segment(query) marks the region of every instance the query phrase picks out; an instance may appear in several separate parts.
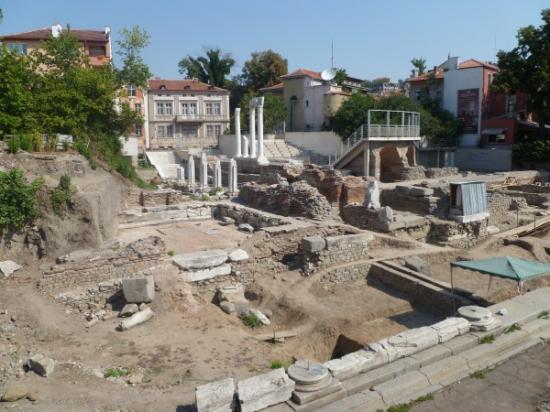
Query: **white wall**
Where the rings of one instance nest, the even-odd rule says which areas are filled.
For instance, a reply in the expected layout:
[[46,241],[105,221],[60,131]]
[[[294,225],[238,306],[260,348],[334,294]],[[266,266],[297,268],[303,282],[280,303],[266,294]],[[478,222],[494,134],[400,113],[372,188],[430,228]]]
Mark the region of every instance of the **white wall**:
[[237,151],[236,138],[235,134],[224,134],[219,137],[219,148],[221,152],[229,157],[235,157],[237,153],[235,152]]
[[123,146],[122,149],[122,154],[125,156],[132,156],[130,157],[138,156],[138,138],[136,137],[127,137],[129,138],[120,137],[120,140]]
[[495,149],[463,148],[458,148],[455,153],[455,164],[459,169],[474,171],[487,172],[508,171],[512,170],[512,149]]
[[339,148],[342,142],[340,137],[331,131],[320,131],[316,132],[285,132],[285,140],[289,143],[304,149],[313,151],[314,152],[326,156],[332,156]]
[[460,137],[460,147],[468,147],[477,146],[479,142],[483,91],[483,68],[477,67],[468,69],[450,70],[444,73],[444,79],[443,102],[443,108],[457,116],[458,104],[458,91],[466,89],[479,89],[478,116],[478,134],[465,134]]
[[[310,126],[310,130],[320,130],[324,122],[324,95],[330,88],[323,84],[319,84],[305,89],[303,105],[304,113],[304,129],[308,125]],[[306,107],[306,100],[308,104]]]

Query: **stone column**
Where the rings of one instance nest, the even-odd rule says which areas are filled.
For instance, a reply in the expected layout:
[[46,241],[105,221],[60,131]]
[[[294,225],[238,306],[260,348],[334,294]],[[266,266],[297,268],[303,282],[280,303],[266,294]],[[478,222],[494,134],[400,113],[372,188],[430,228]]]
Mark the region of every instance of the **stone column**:
[[222,185],[221,164],[219,159],[217,159],[214,166],[214,174],[213,178],[214,182],[214,188],[220,188],[223,186]]
[[240,108],[235,108],[234,115],[235,134],[236,144],[236,157],[240,157],[242,156],[241,147],[241,137],[240,116]]
[[249,130],[250,138],[249,142],[250,148],[250,157],[255,159],[257,154],[256,149],[256,136],[255,123],[256,111],[254,106],[251,106],[249,112]]
[[242,136],[243,142],[243,148],[242,155],[244,158],[248,158],[249,156],[249,140],[247,136],[245,135]]
[[203,191],[207,191],[208,189],[208,185],[207,162],[206,153],[202,151],[200,166],[200,190]]
[[229,192],[232,196],[238,193],[237,168],[237,164],[235,160],[231,159],[229,163],[229,171],[228,175],[229,179]]
[[257,115],[258,123],[258,163],[263,164],[267,164],[269,163],[267,159],[264,154],[264,145],[263,110],[263,97],[262,97],[258,106],[258,111]]
[[181,185],[182,184],[185,182],[185,170],[182,166],[178,166],[177,169],[177,183]]
[[188,174],[187,172],[189,190],[193,190],[195,185],[195,168],[194,159],[192,155],[190,155],[187,165],[188,169]]

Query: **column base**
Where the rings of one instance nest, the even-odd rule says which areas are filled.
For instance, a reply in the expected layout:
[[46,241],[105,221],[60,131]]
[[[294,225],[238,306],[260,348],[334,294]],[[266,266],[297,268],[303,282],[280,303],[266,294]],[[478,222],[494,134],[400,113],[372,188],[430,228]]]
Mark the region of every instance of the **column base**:
[[262,156],[257,158],[257,163],[262,165],[266,165],[269,164],[269,160],[264,156]]

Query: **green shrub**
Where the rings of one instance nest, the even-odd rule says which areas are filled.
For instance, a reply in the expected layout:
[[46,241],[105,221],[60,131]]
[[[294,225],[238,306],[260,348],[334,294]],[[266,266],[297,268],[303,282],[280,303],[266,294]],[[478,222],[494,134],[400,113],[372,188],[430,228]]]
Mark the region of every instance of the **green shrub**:
[[250,315],[245,315],[241,317],[242,322],[247,326],[253,329],[261,326],[261,322],[257,316],[253,314],[248,314]]
[[68,151],[70,146],[69,142],[65,140],[65,141],[62,142],[63,150],[63,151],[67,152]]
[[79,140],[79,141],[76,142],[75,147],[78,152],[87,159],[91,161],[92,156],[91,151],[88,145],[87,145],[83,142]]
[[550,139],[542,139],[540,140],[529,140],[518,144],[513,153],[514,159],[521,164],[528,166],[533,163],[542,162],[550,162]]
[[291,361],[285,360],[273,360],[271,363],[271,369],[287,368],[291,363]]
[[171,250],[167,252],[168,255],[172,257],[173,256],[175,255],[175,251],[173,250]]
[[210,191],[210,195],[214,195],[212,196],[218,195],[223,193],[223,188],[219,187],[215,187]]
[[550,312],[546,311],[542,311],[541,314],[540,312],[537,318],[540,319],[550,319]]
[[17,168],[13,168],[5,172],[0,171],[0,227],[12,230],[18,230],[31,223],[37,218],[39,214],[37,196],[37,192],[44,182],[42,178],[38,178],[29,184],[24,177],[22,171]]
[[9,153],[14,154],[15,154],[19,151],[20,147],[20,141],[19,136],[12,136],[8,141],[8,149]]
[[70,205],[72,201],[72,195],[71,180],[70,176],[66,175],[62,175],[59,180],[58,186],[51,191],[51,197],[52,207],[55,213],[60,216],[63,216]]
[[494,342],[495,340],[495,336],[492,334],[491,334],[484,337],[480,340],[480,344],[490,344]]
[[485,377],[485,375],[483,371],[476,371],[471,374],[470,373],[470,378],[475,379],[484,379]]
[[42,135],[38,134],[34,134],[32,137],[32,149],[34,152],[38,152],[42,151],[44,147],[44,143]]
[[107,378],[113,377],[115,378],[127,376],[130,374],[130,370],[126,368],[107,368],[104,372],[104,377]]
[[521,330],[521,326],[517,323],[515,323],[504,329],[503,333],[507,334],[512,333],[516,331],[517,331]]
[[33,139],[32,135],[28,134],[21,134],[19,138],[20,144],[20,148],[25,151],[29,152],[33,150]]

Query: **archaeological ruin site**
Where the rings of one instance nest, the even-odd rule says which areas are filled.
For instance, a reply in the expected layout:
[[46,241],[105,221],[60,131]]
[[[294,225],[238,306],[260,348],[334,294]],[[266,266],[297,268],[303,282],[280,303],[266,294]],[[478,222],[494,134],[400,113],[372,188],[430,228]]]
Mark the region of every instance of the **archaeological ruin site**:
[[[228,157],[218,153],[150,152],[161,178],[157,189],[140,189],[102,167],[92,168],[86,159],[72,152],[0,154],[1,168],[19,167],[30,180],[41,175],[51,187],[64,175],[71,178],[74,193],[65,214],[59,216],[44,202],[43,212],[33,226],[17,233],[3,233],[0,287],[0,378],[6,410],[75,411],[376,411],[432,396],[461,380],[469,379],[528,350],[538,350],[550,336],[550,278],[534,276],[520,282],[503,275],[492,277],[490,266],[541,273],[524,262],[550,263],[550,186],[546,176],[534,171],[482,174],[447,168],[425,168],[414,164],[414,147],[410,143],[386,144],[369,148],[371,173],[352,173],[349,169],[316,164],[287,149],[286,157]],[[279,145],[282,152],[285,142],[266,141],[266,147]],[[487,265],[480,269],[471,265],[476,261]],[[169,155],[175,160],[162,162]]]

